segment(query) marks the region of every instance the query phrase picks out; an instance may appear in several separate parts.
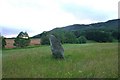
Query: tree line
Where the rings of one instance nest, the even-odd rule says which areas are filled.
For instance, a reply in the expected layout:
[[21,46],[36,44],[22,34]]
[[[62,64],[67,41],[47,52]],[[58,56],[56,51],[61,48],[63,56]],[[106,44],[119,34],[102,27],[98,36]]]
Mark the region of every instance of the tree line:
[[[30,38],[27,32],[20,32],[16,38],[14,40],[14,44],[13,45],[19,48],[25,47],[29,45],[30,43]],[[2,36],[1,39],[2,37],[2,48],[5,48],[6,42],[6,40],[4,39],[7,39]]]
[[[98,42],[113,42],[114,40],[118,40],[116,41],[120,42],[120,32],[117,30],[108,31],[104,30],[92,29],[88,30],[83,30],[85,31],[76,30],[78,31],[73,31],[57,30],[49,32],[45,32],[41,33],[40,40],[41,38],[41,44],[44,45],[48,45],[50,44],[49,40],[49,36],[50,34],[54,35],[59,39],[62,44],[66,43],[75,44],[80,44],[87,43],[88,40],[90,40]],[[30,43],[30,38],[27,32],[20,32],[16,38],[15,38],[14,42],[14,46],[19,47],[19,48],[28,46]],[[4,37],[0,37],[2,38],[2,48],[5,48],[6,42]]]
[[52,34],[56,36],[64,45],[64,43],[79,44],[85,43],[89,40],[99,42],[112,42],[116,40],[116,41],[120,42],[120,32],[117,30],[110,31],[95,29],[89,29],[91,30],[79,31],[81,30],[73,31],[69,31],[61,30],[57,30],[50,32],[44,32],[40,35],[42,35],[41,38],[41,44],[46,45],[47,44],[48,46],[49,42],[49,35]]

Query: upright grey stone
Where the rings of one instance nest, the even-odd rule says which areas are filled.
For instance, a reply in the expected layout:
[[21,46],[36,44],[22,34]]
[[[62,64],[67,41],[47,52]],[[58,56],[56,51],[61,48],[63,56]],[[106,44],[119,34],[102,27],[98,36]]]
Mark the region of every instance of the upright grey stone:
[[50,35],[49,39],[52,53],[53,57],[62,59],[63,57],[64,59],[64,50],[61,43],[60,42],[54,35]]

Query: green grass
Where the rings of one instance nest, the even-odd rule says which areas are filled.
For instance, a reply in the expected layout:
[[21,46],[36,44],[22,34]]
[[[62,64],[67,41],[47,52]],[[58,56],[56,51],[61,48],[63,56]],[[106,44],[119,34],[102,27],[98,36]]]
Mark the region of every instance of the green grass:
[[17,49],[3,50],[3,78],[44,78],[117,78],[118,76],[118,43],[90,43],[86,44],[65,44],[63,45],[65,52],[65,60],[58,60],[54,59],[51,55],[50,47],[48,46],[43,46],[32,48],[21,49]]

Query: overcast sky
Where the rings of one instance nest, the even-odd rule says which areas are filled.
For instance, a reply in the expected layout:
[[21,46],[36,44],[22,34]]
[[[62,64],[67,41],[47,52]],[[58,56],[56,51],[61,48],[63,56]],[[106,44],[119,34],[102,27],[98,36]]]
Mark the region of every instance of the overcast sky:
[[24,31],[28,32],[29,36],[32,36],[44,32],[42,31],[47,31],[57,27],[62,27],[73,24],[88,24],[93,23],[102,22],[113,19],[117,19],[118,17],[118,1],[120,0],[0,0],[0,34],[1,32],[3,36],[8,37],[16,37],[20,31]]

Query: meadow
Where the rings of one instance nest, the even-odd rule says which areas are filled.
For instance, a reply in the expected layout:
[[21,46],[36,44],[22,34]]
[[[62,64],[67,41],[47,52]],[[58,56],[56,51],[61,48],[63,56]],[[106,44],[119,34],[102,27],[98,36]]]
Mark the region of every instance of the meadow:
[[63,45],[65,52],[64,51],[65,58],[64,60],[54,59],[51,54],[50,46],[45,46],[41,45],[36,47],[25,48],[21,49],[9,49],[3,50],[2,58],[3,66],[2,71],[3,69],[2,76],[4,78],[117,78],[118,76],[118,43],[89,43],[85,44],[65,44]]

